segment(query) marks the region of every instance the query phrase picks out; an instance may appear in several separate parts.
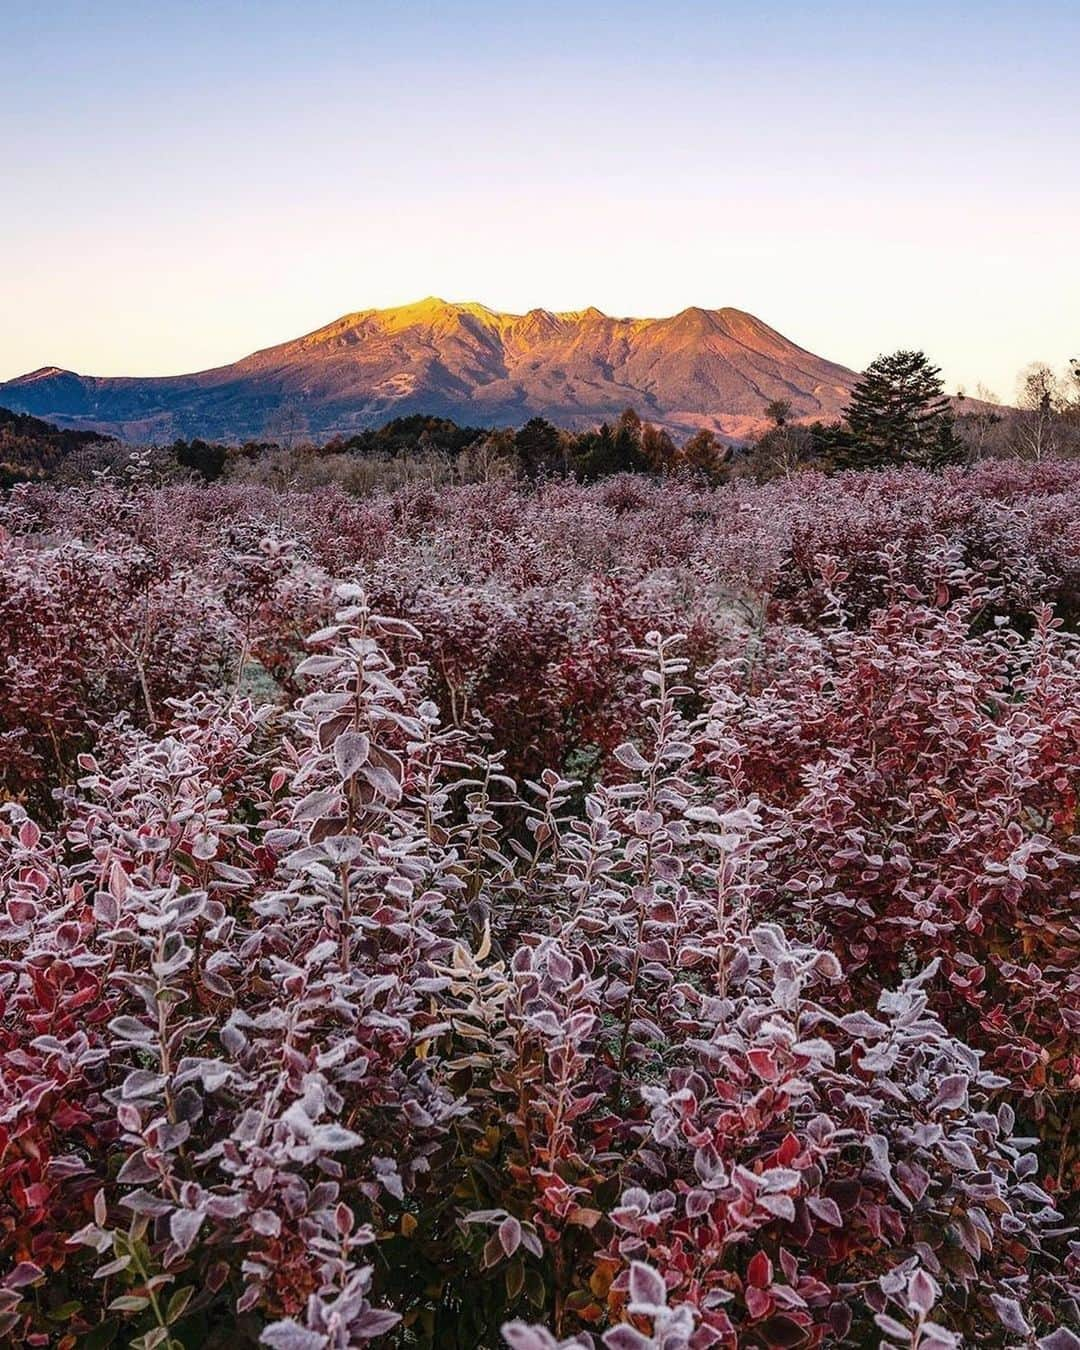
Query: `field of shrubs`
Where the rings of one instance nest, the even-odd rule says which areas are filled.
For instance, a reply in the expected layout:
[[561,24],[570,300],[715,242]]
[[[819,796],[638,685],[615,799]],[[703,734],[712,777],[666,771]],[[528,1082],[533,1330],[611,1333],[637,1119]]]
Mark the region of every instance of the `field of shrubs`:
[[679,1350],[683,1347],[1078,1347],[1080,1170],[1080,463],[1006,461],[932,474],[910,469],[710,487],[680,478],[409,489],[359,501],[334,488],[293,493],[240,484],[152,486],[135,475],[70,488],[16,485],[0,506],[0,1342],[14,1347],[182,1347]]

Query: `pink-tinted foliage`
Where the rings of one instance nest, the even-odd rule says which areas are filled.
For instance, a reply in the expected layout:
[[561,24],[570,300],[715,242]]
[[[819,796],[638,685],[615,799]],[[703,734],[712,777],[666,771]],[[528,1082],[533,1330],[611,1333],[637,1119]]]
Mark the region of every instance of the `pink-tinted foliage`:
[[330,493],[105,484],[64,494],[19,488],[3,506],[0,576],[8,682],[0,699],[8,800],[0,815],[0,1334],[11,1345],[267,1345],[282,1350],[391,1344],[452,1350],[820,1345],[1066,1345],[1076,1313],[1077,1259],[1065,1210],[1077,1183],[1077,797],[1080,763],[1080,662],[1068,590],[1077,576],[1075,469],[1008,465],[932,477],[913,472],[708,490],[676,481],[410,491],[362,503]]

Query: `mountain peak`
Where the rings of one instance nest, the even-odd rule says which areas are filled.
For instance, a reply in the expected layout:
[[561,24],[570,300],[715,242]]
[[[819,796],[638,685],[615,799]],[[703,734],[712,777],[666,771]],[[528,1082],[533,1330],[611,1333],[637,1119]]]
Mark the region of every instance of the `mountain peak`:
[[61,417],[67,426],[91,425],[134,440],[162,441],[185,435],[240,440],[268,435],[283,405],[315,440],[348,433],[411,413],[435,414],[474,426],[517,425],[537,415],[578,430],[614,418],[627,406],[679,437],[704,427],[737,439],[761,430],[769,400],[785,398],[797,418],[834,418],[843,409],[856,376],[852,371],[802,350],[745,310],[691,306],[667,318],[613,318],[595,307],[559,312],[536,307],[523,314],[499,312],[477,302],[431,296],[397,307],[356,311],[298,339],[259,351],[231,365],[190,375],[153,379],[89,378],[49,366],[0,386],[0,404],[41,417]]
[[75,372],[55,366],[45,366],[14,378],[10,383],[30,384],[39,380],[52,379],[59,377],[79,378]]
[[448,301],[440,297],[429,296],[410,304],[371,312],[388,316],[397,315],[408,315],[418,317],[439,317],[448,313],[498,317],[496,312],[481,303],[469,301]]

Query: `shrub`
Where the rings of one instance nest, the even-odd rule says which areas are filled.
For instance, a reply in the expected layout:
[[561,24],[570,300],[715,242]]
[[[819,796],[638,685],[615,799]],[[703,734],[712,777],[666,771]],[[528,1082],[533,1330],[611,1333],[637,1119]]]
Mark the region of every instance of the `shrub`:
[[[225,486],[18,488],[4,505],[0,564],[10,685],[2,694],[8,798],[0,813],[0,1335],[8,1345],[264,1345],[291,1350],[384,1343],[444,1350],[827,1345],[1033,1345],[1063,1350],[1077,1311],[1078,1262],[1064,1208],[1077,1183],[1077,800],[1080,742],[1078,638],[1050,603],[1075,559],[1060,537],[1032,563],[1016,541],[1074,491],[1060,469],[1009,467],[963,475],[884,474],[885,501],[847,478],[761,488],[556,483],[527,494],[500,484],[362,503]],[[983,557],[990,523],[1012,552]],[[275,678],[251,697],[255,662]]]

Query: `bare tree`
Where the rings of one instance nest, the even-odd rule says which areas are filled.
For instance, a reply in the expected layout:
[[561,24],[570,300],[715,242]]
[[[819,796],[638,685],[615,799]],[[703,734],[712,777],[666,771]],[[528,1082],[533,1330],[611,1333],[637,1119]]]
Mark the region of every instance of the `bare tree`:
[[1060,382],[1048,364],[1036,362],[1028,366],[1021,374],[1018,381],[1018,414],[1014,421],[1014,434],[1018,448],[1023,458],[1038,462],[1055,453],[1058,447],[1058,420],[1062,407],[1062,391]]
[[263,433],[267,438],[287,449],[293,449],[308,439],[309,433],[309,424],[298,402],[290,398],[282,401],[266,420]]
[[1006,412],[997,393],[980,382],[976,387],[974,394],[969,396],[962,387],[956,394],[957,429],[973,460],[981,459],[999,453],[1003,439],[1002,429],[1006,421]]

